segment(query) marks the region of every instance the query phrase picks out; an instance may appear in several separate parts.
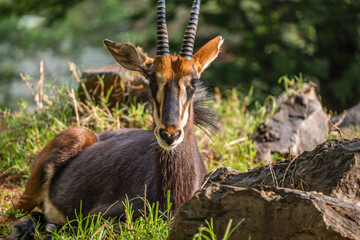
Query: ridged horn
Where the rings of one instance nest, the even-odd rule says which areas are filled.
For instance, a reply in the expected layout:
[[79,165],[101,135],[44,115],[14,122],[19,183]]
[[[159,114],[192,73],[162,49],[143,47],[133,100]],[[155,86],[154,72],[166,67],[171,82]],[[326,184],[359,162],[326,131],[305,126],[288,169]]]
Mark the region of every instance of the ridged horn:
[[201,1],[199,0],[194,0],[189,20],[184,36],[180,52],[180,56],[190,60],[192,59],[194,44],[197,28],[200,9],[200,5]]
[[165,16],[166,11],[165,4],[165,0],[158,0],[157,15],[157,56],[165,56],[170,54],[169,48],[168,35],[166,23],[166,14]]

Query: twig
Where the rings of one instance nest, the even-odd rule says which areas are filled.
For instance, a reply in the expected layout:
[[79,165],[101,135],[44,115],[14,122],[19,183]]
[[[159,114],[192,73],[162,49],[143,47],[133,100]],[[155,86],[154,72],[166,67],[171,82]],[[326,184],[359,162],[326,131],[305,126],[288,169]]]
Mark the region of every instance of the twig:
[[84,87],[81,83],[81,81],[76,70],[75,64],[71,62],[68,63],[69,67],[70,72],[71,71],[75,78],[77,82],[81,84],[80,86],[83,88],[86,98],[91,104],[94,104],[92,100],[88,91],[87,91],[86,87]]
[[347,114],[347,110],[344,110],[344,111],[340,119],[338,120],[340,121],[338,121],[332,125],[336,126],[334,127],[338,127],[344,120]]
[[[290,162],[285,171],[282,181],[282,187],[284,187],[285,180],[287,173],[289,170],[292,163],[298,158],[299,154],[297,154]],[[291,159],[291,154],[290,157]]]
[[209,176],[203,184],[202,183],[201,189],[205,186],[211,177],[219,168],[215,168],[217,169],[213,169],[210,174]]
[[[332,128],[334,128],[339,134],[341,138],[343,138],[343,134],[340,128],[334,125],[331,121],[330,119],[329,122]],[[335,130],[332,130],[329,132],[333,131]]]
[[7,172],[15,167],[15,165],[12,166],[8,168],[0,174],[0,178],[7,173]]
[[68,63],[69,67],[70,71],[71,71],[75,78],[78,83],[81,83],[81,81],[76,70],[76,67],[74,63],[72,62],[70,62]]
[[273,169],[271,160],[269,160],[269,168],[272,178],[273,182],[276,187],[279,187],[275,172],[274,171]]
[[73,102],[74,107],[76,116],[77,124],[78,127],[80,127],[80,123],[78,109],[78,104],[75,97],[74,89],[72,87],[71,89],[71,93],[68,89],[68,93]]
[[103,227],[104,229],[105,225],[104,223],[99,229],[98,227],[98,230],[94,233],[90,239],[90,240],[94,239],[94,238],[98,233],[101,229],[102,230]]
[[25,76],[21,73],[20,72],[20,77],[25,84],[29,91],[32,97],[35,98],[35,95],[33,91],[32,87],[29,83]]
[[229,145],[230,146],[235,145],[236,144],[247,140],[247,137],[242,137],[240,138],[239,138],[230,142]]
[[42,101],[43,89],[44,75],[43,60],[41,60],[40,63],[40,77],[38,83],[37,82],[36,93],[34,99],[37,105],[38,110],[41,110],[43,107]]

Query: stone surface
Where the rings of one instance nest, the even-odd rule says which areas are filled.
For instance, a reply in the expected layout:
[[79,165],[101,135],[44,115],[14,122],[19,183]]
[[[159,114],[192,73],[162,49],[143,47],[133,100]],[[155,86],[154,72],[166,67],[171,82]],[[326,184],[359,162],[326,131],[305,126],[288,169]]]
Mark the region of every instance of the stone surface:
[[290,161],[277,163],[272,165],[272,175],[269,166],[259,167],[243,174],[230,168],[220,168],[209,173],[204,179],[203,188],[197,191],[192,199],[183,204],[176,213],[171,239],[191,239],[200,225],[205,225],[205,220],[214,219],[214,228],[219,237],[223,237],[228,221],[232,218],[235,224],[245,217],[245,220],[229,239],[253,239],[269,240],[284,239],[360,239],[360,138],[351,140],[329,140],[318,146],[312,152],[305,152]]
[[338,115],[331,118],[332,123],[339,125],[337,126],[343,129],[343,128],[347,128],[351,126],[356,126],[360,127],[360,103],[355,106],[345,111]]
[[271,153],[279,153],[286,157],[289,153],[296,154],[306,151],[312,150],[315,146],[325,141],[328,130],[328,117],[322,108],[321,104],[317,98],[314,87],[308,85],[306,89],[303,93],[293,93],[293,95],[285,97],[285,93],[279,96],[278,104],[280,105],[279,109],[276,113],[266,124],[264,123],[259,125],[258,131],[254,138],[258,152],[258,158],[264,161],[268,161],[271,160]]

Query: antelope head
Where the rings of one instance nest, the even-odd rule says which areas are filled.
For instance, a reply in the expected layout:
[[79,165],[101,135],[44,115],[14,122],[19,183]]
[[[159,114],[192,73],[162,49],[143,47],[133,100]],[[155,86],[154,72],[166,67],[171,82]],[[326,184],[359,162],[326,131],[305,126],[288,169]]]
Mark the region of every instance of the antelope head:
[[201,74],[217,56],[220,50],[223,40],[221,36],[215,38],[204,45],[198,52],[193,55],[193,51],[195,36],[197,28],[200,5],[200,0],[194,0],[190,17],[184,36],[181,48],[179,55],[170,55],[166,22],[165,17],[165,0],[158,0],[157,15],[157,50],[155,58],[150,58],[145,54],[129,44],[123,43],[118,43],[108,40],[104,41],[106,47],[119,64],[129,70],[138,71],[148,79],[151,92],[153,108],[153,117],[155,126],[154,133],[160,146],[167,150],[174,148],[183,141],[185,133],[184,129],[192,116],[193,95]]

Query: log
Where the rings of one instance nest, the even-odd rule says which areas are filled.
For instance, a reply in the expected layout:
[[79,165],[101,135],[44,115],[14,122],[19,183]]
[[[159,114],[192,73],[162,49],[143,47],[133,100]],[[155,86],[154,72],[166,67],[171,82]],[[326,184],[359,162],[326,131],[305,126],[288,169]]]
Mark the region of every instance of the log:
[[292,189],[268,187],[256,188],[245,188],[212,183],[208,186],[196,192],[193,198],[181,205],[175,216],[173,228],[170,235],[170,239],[191,239],[197,232],[199,227],[205,224],[204,220],[213,218],[214,222],[214,232],[218,237],[222,237],[225,232],[228,221],[232,218],[235,224],[245,218],[244,222],[231,235],[230,239],[245,240],[250,238],[256,240],[282,240],[286,239],[297,240],[312,240],[325,239],[329,240],[348,239],[359,239],[360,233],[360,208],[354,206],[342,200],[312,192],[306,192]]
[[174,224],[170,239],[188,239],[194,235],[200,225],[205,225],[205,220],[214,219],[215,233],[220,237],[224,234],[228,221],[232,218],[235,223],[244,218],[246,219],[233,234],[232,239],[246,239],[250,236],[255,239],[360,239],[360,139],[346,140],[334,140],[327,141],[318,146],[312,151],[307,151],[289,161],[279,162],[270,166],[259,167],[244,173],[239,172],[230,168],[219,168],[207,174],[204,179],[203,188],[197,191],[192,199],[181,205],[175,215]]
[[[148,81],[140,73],[128,71],[118,64],[116,65],[108,65],[93,69],[89,69],[82,72],[81,78],[84,79],[85,88],[90,95],[95,97],[96,101],[102,93],[105,97],[107,93],[112,88],[108,101],[109,107],[110,109],[117,105],[125,104],[130,105],[136,98],[136,102],[146,102],[150,99],[148,95],[150,92],[148,85]],[[86,95],[82,86],[78,87],[78,93],[80,100],[84,101],[86,99]],[[99,77],[101,77],[103,81],[103,86],[100,85]]]
[[269,186],[277,186],[308,191],[315,191],[349,201],[353,204],[360,206],[360,138],[351,140],[341,139],[335,139],[329,140],[319,145],[312,151],[307,151],[296,157],[291,161],[279,162],[272,165],[273,175],[269,166],[259,167],[244,173],[239,172],[230,168],[220,168],[213,172],[205,176],[206,184],[210,184],[213,182],[241,187],[253,187],[266,185]]

